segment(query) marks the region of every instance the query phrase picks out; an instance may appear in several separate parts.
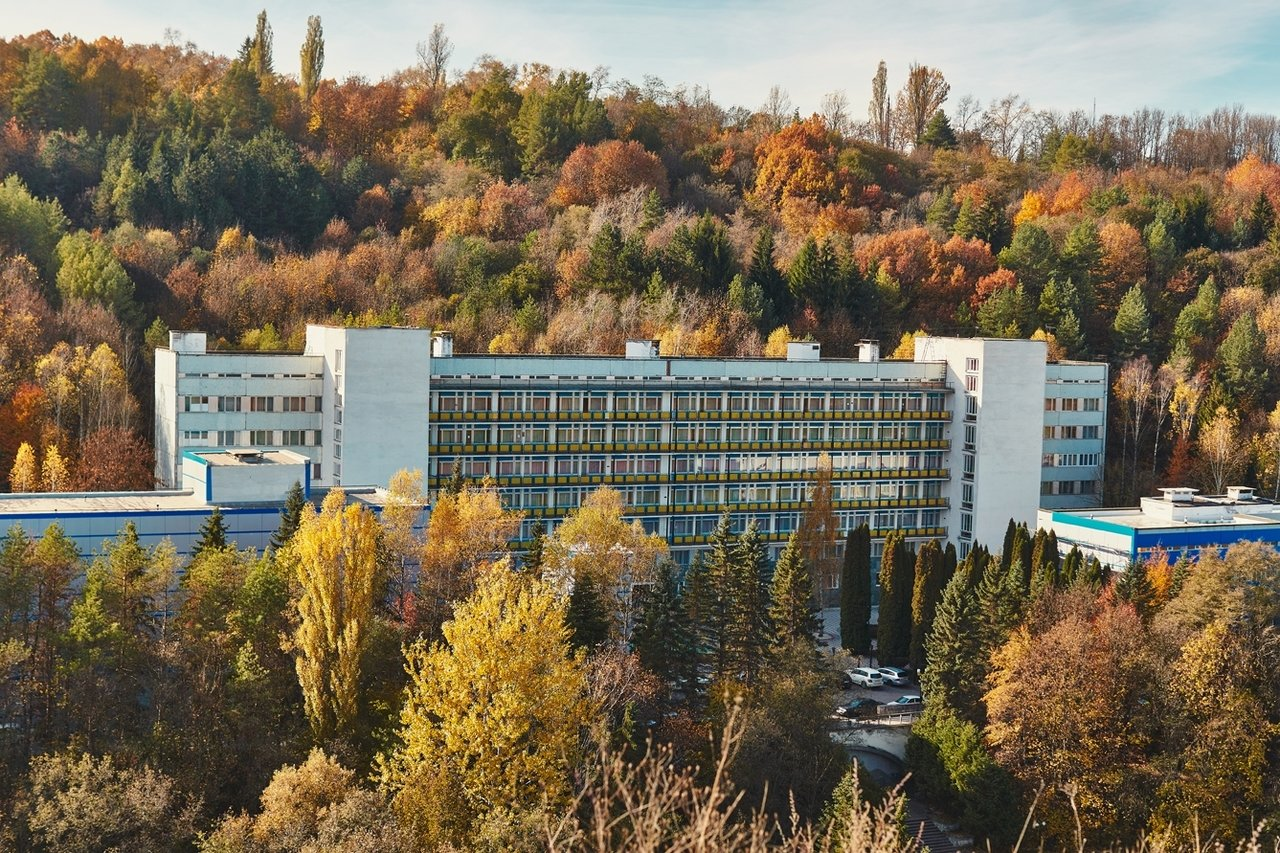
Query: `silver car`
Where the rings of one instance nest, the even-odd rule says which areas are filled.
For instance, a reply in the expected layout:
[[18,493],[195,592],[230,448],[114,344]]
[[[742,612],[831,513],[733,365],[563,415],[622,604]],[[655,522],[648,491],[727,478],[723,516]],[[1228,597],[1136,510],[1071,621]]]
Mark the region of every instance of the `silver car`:
[[890,685],[900,687],[908,686],[912,683],[910,673],[898,667],[887,666],[877,667],[877,670],[882,676],[884,683]]

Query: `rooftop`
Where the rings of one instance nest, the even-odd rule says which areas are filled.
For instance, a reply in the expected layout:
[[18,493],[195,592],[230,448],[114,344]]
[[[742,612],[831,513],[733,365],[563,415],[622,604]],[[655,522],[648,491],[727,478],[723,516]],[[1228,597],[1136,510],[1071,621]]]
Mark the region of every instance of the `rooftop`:
[[1280,503],[1257,496],[1251,487],[1231,486],[1224,495],[1200,495],[1197,489],[1182,487],[1160,488],[1161,497],[1142,497],[1139,507],[1062,510],[1053,512],[1055,519],[1069,522],[1073,519],[1085,519],[1125,529],[1180,529],[1228,525],[1241,526],[1260,526],[1280,525]]
[[[99,514],[113,515],[142,514],[150,512],[209,512],[212,506],[190,489],[166,491],[64,493],[0,493],[0,520],[17,516],[29,516]],[[373,487],[343,487],[349,502],[358,502],[378,511],[386,504],[388,495],[385,490]],[[318,506],[325,494],[325,490],[314,490],[311,498]],[[267,501],[257,506],[281,506],[284,501]],[[223,508],[246,506],[237,502]]]
[[225,449],[189,449],[184,455],[209,465],[215,466],[292,465],[308,464],[309,459],[293,451],[255,448],[227,448]]

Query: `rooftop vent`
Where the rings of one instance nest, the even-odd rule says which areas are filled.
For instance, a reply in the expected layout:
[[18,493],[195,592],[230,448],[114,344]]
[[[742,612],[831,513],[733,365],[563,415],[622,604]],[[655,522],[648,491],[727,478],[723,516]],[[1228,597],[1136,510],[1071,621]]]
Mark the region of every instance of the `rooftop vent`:
[[1227,496],[1231,501],[1240,502],[1250,502],[1255,500],[1255,493],[1253,487],[1239,486],[1227,486]]
[[880,361],[880,348],[878,340],[863,339],[858,343],[858,361],[867,363],[876,362]]
[[432,357],[451,357],[453,354],[453,338],[451,332],[444,331],[433,334],[432,339]]
[[1198,489],[1182,487],[1169,487],[1158,489],[1162,493],[1164,501],[1172,503],[1193,501],[1199,490]]
[[820,361],[820,344],[816,342],[806,341],[800,342],[789,342],[787,346],[787,361]]
[[627,340],[625,348],[625,355],[626,359],[655,359],[659,357],[659,340]]
[[255,448],[233,448],[227,450],[227,453],[239,461],[246,463],[253,463],[262,461],[263,455],[263,451]]

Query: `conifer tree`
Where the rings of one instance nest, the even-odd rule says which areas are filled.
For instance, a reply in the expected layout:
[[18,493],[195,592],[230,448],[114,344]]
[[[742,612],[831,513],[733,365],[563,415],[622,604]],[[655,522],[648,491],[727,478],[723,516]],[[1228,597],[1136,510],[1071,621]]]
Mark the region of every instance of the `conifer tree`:
[[774,258],[775,246],[774,233],[771,227],[765,226],[760,231],[755,242],[745,278],[746,283],[758,286],[770,304],[776,316],[784,319],[790,315],[792,304],[786,278],[777,267]]
[[1118,598],[1132,605],[1139,615],[1145,619],[1150,615],[1155,596],[1145,562],[1131,561],[1126,570],[1120,573],[1114,580],[1114,588]]
[[879,575],[880,591],[879,617],[877,635],[877,658],[884,664],[903,665],[909,658],[911,632],[911,605],[913,590],[912,566],[908,565],[908,554],[902,531],[892,530],[885,539]]
[[979,720],[982,716],[979,704],[983,689],[987,661],[981,634],[975,628],[981,620],[978,598],[966,571],[961,569],[947,584],[937,608],[932,626],[925,640],[926,666],[920,677],[921,693],[930,707],[943,706],[968,719]]
[[1151,323],[1146,298],[1140,283],[1134,283],[1121,300],[1112,326],[1115,334],[1115,352],[1121,358],[1126,359],[1134,357],[1145,351],[1150,342]]
[[545,552],[547,536],[545,523],[540,520],[534,523],[532,527],[530,543],[523,556],[522,567],[525,572],[535,577],[541,577],[545,559]]
[[1006,571],[999,560],[988,562],[976,591],[977,599],[981,616],[976,628],[984,650],[984,660],[996,649],[1004,644],[1012,631],[1022,619],[1025,593],[1022,583],[1022,567],[1017,559]]
[[769,590],[766,583],[767,551],[762,538],[753,520],[739,539],[734,550],[728,584],[729,598],[725,609],[728,615],[726,633],[730,646],[727,658],[732,670],[729,676],[742,679],[748,685],[755,684],[764,663],[772,632],[769,614]]
[[695,652],[689,614],[677,581],[675,566],[668,560],[663,560],[658,566],[653,584],[642,592],[636,626],[631,637],[632,647],[643,666],[669,683],[673,682],[679,687],[689,683],[694,675]]
[[1010,517],[1004,536],[1002,548],[1000,555],[1000,561],[1002,570],[1007,572],[1015,559],[1014,541],[1018,530],[1018,526],[1014,519]]
[[565,623],[570,630],[572,647],[590,650],[594,649],[608,638],[610,621],[605,602],[600,589],[589,572],[582,572],[575,579],[574,586],[569,598],[565,616]]
[[731,633],[732,614],[730,608],[736,554],[735,539],[732,533],[730,514],[726,512],[722,514],[712,534],[710,553],[706,555],[699,572],[703,576],[694,578],[697,600],[698,623],[701,644],[709,655],[715,680],[721,680],[729,670],[733,644]]
[[271,536],[270,545],[271,550],[279,550],[287,544],[299,527],[306,501],[303,489],[300,482],[295,481],[287,493],[285,503],[281,513],[281,520],[278,530]]
[[800,552],[796,534],[792,533],[775,567],[771,585],[769,614],[773,628],[773,645],[782,647],[796,642],[810,648],[816,648],[816,635],[821,627],[817,608],[813,604],[812,588],[813,584],[808,564]]
[[869,655],[871,651],[871,639],[869,626],[872,588],[870,552],[871,536],[869,526],[865,522],[849,532],[846,542],[841,583],[841,596],[840,619],[842,644],[845,649],[859,656]]
[[926,640],[932,627],[937,607],[947,581],[945,577],[944,557],[937,540],[930,540],[922,546],[916,560],[912,602],[911,639],[909,661],[912,668],[919,670],[926,665]]
[[1083,573],[1084,567],[1083,554],[1077,546],[1073,546],[1063,561],[1060,573],[1060,581],[1065,588],[1074,584],[1079,576]]
[[199,535],[190,552],[192,558],[198,557],[203,553],[223,550],[228,547],[227,537],[228,529],[221,511],[220,507],[215,506],[212,511],[199,530]]

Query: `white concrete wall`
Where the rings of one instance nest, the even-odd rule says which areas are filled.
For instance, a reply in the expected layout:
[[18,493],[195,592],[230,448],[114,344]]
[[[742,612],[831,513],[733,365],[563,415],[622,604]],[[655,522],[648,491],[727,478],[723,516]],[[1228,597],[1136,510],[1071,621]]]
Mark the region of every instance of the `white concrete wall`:
[[187,459],[183,468],[183,489],[190,489],[197,498],[208,495],[212,504],[251,503],[283,503],[290,488],[297,482],[307,489],[309,460],[297,454],[289,454],[296,459],[290,463],[276,461],[256,463],[222,464],[212,461],[201,464]]
[[172,350],[160,348],[154,352],[154,398],[155,404],[153,438],[155,450],[155,478],[159,488],[173,488],[181,479],[179,458],[180,454],[177,412],[177,355]]
[[427,467],[429,436],[431,334],[429,330],[400,328],[352,329],[308,326],[306,353],[324,357],[324,419],[322,485],[386,485],[398,469]]
[[[972,537],[968,541],[998,548],[1010,518],[1033,526],[1038,506],[1042,448],[1046,348],[1044,342],[1024,340],[936,338],[918,338],[915,343],[916,361],[945,361],[949,383],[955,390],[951,428],[952,446],[948,458],[951,475],[947,491],[951,506],[946,520],[951,540],[962,543],[963,515],[972,515]],[[964,477],[965,424],[975,426],[974,467],[972,481]],[[977,411],[973,421],[967,418],[966,396],[975,398]],[[964,484],[972,485],[972,511],[963,504]],[[977,373],[968,371],[968,359],[978,359]],[[972,391],[965,388],[970,376],[977,381]]]

